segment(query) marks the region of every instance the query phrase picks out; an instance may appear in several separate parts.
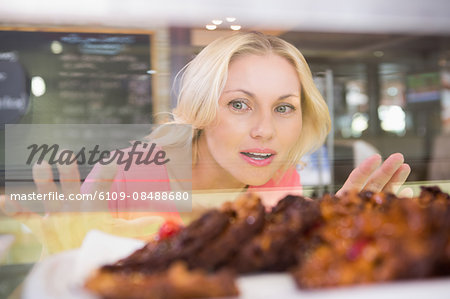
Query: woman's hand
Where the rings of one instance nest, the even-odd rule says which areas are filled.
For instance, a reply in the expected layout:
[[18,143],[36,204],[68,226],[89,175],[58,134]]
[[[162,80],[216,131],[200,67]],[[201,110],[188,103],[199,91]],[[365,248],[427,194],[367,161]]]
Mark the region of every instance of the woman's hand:
[[[381,192],[379,191],[390,192],[396,194],[411,172],[411,168],[408,164],[404,163],[404,159],[403,155],[399,153],[391,154],[382,164],[382,159],[380,155],[376,154],[366,159],[357,167],[351,173],[341,189],[336,194],[337,197],[341,196],[346,192],[352,190],[368,190],[374,192]],[[400,192],[399,196],[412,197],[412,189],[406,188]]]
[[[45,202],[45,215],[41,215],[30,211],[13,201],[8,200],[5,196],[0,196],[0,211],[28,227],[43,246],[42,255],[55,253],[80,246],[86,233],[92,229],[98,229],[108,233],[129,237],[149,237],[151,233],[155,233],[164,221],[162,217],[139,214],[137,219],[132,212],[125,213],[130,219],[113,218],[105,201],[98,201],[97,204],[106,205],[102,207],[92,207],[96,203],[92,201],[68,202]],[[33,180],[38,193],[45,194],[51,192],[63,192],[67,198],[70,194],[79,194],[81,185],[79,172],[76,164],[58,166],[60,187],[55,183],[50,165],[45,162],[33,166]],[[110,190],[117,171],[117,165],[113,164],[107,165],[99,165],[99,169],[92,180],[90,191],[106,192]]]

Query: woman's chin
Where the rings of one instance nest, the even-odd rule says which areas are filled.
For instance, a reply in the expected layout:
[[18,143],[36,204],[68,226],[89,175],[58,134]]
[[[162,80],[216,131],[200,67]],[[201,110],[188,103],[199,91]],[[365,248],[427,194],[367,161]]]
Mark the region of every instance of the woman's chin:
[[266,184],[270,179],[270,177],[260,177],[252,176],[254,177],[249,177],[246,179],[241,181],[245,182],[246,185],[253,186],[260,186]]

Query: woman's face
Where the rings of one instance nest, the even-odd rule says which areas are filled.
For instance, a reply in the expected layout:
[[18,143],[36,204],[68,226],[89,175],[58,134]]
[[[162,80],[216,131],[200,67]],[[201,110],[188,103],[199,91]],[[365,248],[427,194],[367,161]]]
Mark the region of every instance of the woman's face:
[[228,77],[224,90],[219,99],[219,107],[215,123],[205,129],[206,143],[210,153],[217,166],[240,182],[247,185],[262,185],[272,178],[281,167],[286,164],[289,151],[293,148],[300,136],[302,127],[301,95],[301,88],[299,78],[295,69],[286,59],[274,54],[266,55],[247,55],[236,58],[229,66]]

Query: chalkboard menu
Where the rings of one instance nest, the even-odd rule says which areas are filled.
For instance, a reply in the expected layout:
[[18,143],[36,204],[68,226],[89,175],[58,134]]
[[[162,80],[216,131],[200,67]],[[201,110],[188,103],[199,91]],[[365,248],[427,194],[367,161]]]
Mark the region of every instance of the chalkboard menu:
[[31,31],[0,30],[0,114],[2,123],[89,124],[139,124],[152,122],[152,76],[153,72],[151,61],[151,34],[140,34],[91,32]]
[[156,72],[151,62],[152,32],[142,31],[129,32],[125,30],[105,30],[99,31],[68,28],[61,29],[41,28],[0,28],[0,190],[4,184],[4,151],[5,147],[4,132],[4,125],[20,123],[25,124],[147,124],[152,122],[153,99],[152,76]]
[[26,113],[29,106],[29,92],[30,84],[23,66],[19,63],[16,53],[12,52],[0,53],[0,123],[2,126],[7,123],[14,123],[20,120],[22,116]]

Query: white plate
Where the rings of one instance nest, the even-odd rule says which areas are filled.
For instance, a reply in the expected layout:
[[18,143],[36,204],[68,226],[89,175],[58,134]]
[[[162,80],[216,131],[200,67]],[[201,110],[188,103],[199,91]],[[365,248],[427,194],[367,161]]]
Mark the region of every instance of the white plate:
[[96,297],[84,291],[81,285],[81,281],[79,284],[73,281],[71,277],[75,268],[77,259],[78,251],[76,250],[64,252],[50,257],[41,262],[34,267],[26,280],[22,298],[60,298],[73,299],[77,298],[84,299],[94,299]]
[[[61,253],[53,256],[36,265],[27,279],[24,290],[23,298],[30,299],[38,298],[91,299],[97,298],[84,290],[82,286],[84,281],[91,271],[101,265],[122,258],[141,246],[142,242],[134,240],[114,237],[97,232],[93,232],[88,235],[81,249]],[[237,282],[241,294],[239,298],[246,299],[272,298],[281,299],[301,298],[306,299],[346,299],[350,298],[365,299],[397,299],[401,298],[414,299],[450,299],[450,278],[390,283],[312,291],[304,291],[297,289],[294,282],[288,274],[260,274],[240,277]]]
[[78,249],[64,252],[54,255],[35,265],[25,281],[23,295],[23,299],[46,298],[53,298],[76,299],[74,298],[89,299],[96,298],[83,289],[84,282],[93,271],[104,264],[109,264],[127,256],[139,248],[143,247],[144,242],[138,240],[118,237],[95,230],[88,233],[83,241],[82,246]]
[[363,299],[398,299],[402,298],[413,299],[450,299],[450,278],[437,280],[400,282],[359,286],[336,288],[325,290],[319,290],[307,291],[297,289],[295,284],[291,277],[287,274],[265,274],[240,278],[238,281],[238,286],[242,294],[241,298],[250,299],[262,298],[291,299]]

